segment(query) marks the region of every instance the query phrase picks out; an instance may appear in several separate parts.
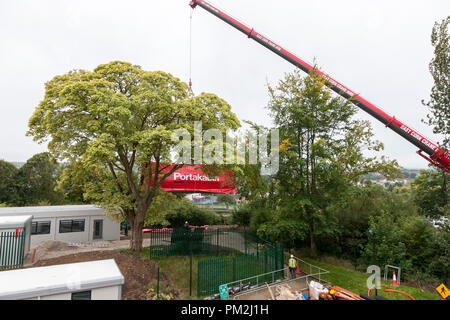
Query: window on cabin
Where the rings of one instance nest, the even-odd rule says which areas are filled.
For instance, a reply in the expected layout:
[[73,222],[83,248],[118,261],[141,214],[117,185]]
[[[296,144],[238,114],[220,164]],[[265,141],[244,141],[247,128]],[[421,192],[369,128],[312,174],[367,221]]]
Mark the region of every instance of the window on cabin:
[[88,291],[74,292],[71,294],[71,300],[91,300],[91,290]]
[[85,223],[85,219],[77,219],[73,220],[60,220],[59,229],[59,233],[81,232],[84,232]]
[[51,221],[36,221],[31,223],[31,235],[35,235],[50,234],[50,231]]

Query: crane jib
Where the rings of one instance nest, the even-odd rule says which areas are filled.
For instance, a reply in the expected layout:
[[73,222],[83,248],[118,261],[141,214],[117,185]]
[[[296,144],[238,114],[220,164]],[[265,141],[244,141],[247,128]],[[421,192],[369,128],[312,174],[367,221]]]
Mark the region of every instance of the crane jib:
[[198,5],[227,23],[289,62],[307,73],[313,71],[324,79],[328,87],[335,92],[345,98],[348,99],[357,106],[409,141],[431,157],[427,157],[420,153],[420,155],[435,165],[449,173],[450,171],[450,154],[448,150],[444,150],[429,140],[394,117],[389,115],[374,105],[328,75],[315,68],[283,48],[279,45],[233,18],[207,2],[203,0],[192,0],[190,5],[193,9]]

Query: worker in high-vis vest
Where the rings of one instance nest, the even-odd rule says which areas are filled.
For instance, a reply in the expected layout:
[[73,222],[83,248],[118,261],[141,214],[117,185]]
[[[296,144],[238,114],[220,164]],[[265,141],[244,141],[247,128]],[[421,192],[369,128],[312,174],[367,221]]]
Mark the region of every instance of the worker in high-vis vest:
[[293,255],[291,255],[289,261],[289,268],[291,279],[297,278],[296,277],[296,261]]

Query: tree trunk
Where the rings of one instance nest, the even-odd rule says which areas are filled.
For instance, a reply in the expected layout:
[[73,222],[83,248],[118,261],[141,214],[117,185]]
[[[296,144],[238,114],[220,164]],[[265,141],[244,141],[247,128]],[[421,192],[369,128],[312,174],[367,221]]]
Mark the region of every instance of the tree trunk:
[[143,242],[142,229],[143,229],[146,210],[142,210],[145,208],[139,208],[139,205],[137,211],[137,212],[129,218],[131,227],[132,227],[130,241],[130,249],[134,250],[135,251],[141,251],[143,248]]
[[132,232],[132,236],[130,240],[130,249],[131,249],[135,251],[141,251],[143,248],[143,238],[142,233],[143,225],[143,221],[139,222],[138,219],[135,219],[133,226]]
[[447,175],[444,171],[443,173],[442,186],[443,204],[444,209],[445,208],[448,202],[448,198],[447,181]]
[[317,250],[316,243],[314,235],[314,229],[312,225],[310,225],[310,253],[312,257],[316,257],[317,255]]

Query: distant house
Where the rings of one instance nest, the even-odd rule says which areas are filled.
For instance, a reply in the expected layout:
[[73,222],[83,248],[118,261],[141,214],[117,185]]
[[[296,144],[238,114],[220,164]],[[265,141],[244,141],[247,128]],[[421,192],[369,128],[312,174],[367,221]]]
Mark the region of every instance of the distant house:
[[125,280],[113,258],[108,260],[103,260],[59,265],[29,268],[0,272],[0,300],[121,300],[122,292],[122,287]]
[[0,208],[0,217],[7,217],[32,216],[30,231],[31,235],[31,247],[42,241],[57,240],[72,243],[78,243],[102,240],[120,240],[120,225],[118,220],[112,217],[106,216],[102,208],[92,205],[69,205],[67,206],[49,206],[27,207],[10,207]]

